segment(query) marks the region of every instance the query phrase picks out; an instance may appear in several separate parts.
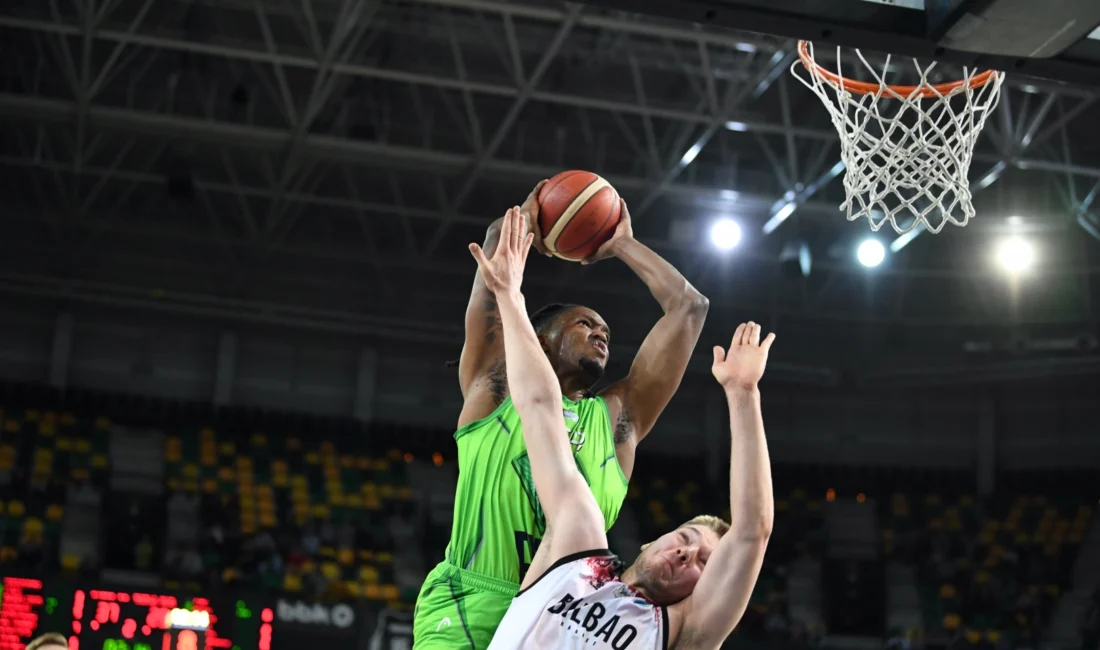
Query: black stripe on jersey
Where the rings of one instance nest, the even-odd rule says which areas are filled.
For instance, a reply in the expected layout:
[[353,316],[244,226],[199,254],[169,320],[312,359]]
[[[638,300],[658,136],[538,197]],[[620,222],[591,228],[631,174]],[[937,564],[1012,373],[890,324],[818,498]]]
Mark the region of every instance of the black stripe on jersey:
[[596,549],[579,552],[564,556],[555,562],[542,574],[529,585],[517,593],[516,598],[521,596],[533,587],[543,578],[557,568],[577,560],[595,557],[616,557],[610,550],[606,549]]
[[669,650],[669,636],[670,632],[669,627],[669,617],[667,607],[661,606],[662,623],[662,648],[665,650]]

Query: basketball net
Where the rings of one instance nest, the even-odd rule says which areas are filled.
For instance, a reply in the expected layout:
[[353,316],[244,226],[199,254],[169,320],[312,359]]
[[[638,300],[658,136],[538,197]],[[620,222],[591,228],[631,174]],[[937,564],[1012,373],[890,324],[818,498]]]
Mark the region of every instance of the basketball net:
[[866,216],[874,232],[888,222],[900,235],[921,226],[936,234],[948,223],[965,226],[974,213],[968,175],[976,141],[990,113],[997,105],[1004,76],[1003,72],[965,69],[961,80],[934,85],[928,80],[937,63],[923,65],[915,59],[911,60],[920,83],[911,86],[889,85],[886,80],[892,58],[888,55],[879,72],[858,49],[853,52],[875,81],[867,82],[845,78],[839,46],[834,72],[815,62],[813,43],[799,41],[799,59],[792,64],[791,72],[823,101],[840,136],[842,161],[846,167],[843,182],[847,198],[840,206],[850,222]]

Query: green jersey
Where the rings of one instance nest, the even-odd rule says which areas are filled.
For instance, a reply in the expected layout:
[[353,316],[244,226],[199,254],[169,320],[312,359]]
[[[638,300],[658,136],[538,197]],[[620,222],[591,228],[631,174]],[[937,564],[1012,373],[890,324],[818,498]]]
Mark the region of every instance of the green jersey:
[[[519,584],[531,562],[546,529],[546,520],[535,489],[519,416],[509,396],[490,416],[460,428],[454,435],[458,446],[459,474],[451,539],[446,552],[447,562],[454,566],[488,577]],[[629,484],[618,463],[608,408],[602,396],[573,401],[563,396],[564,436],[568,434],[578,467],[592,491],[609,528],[616,521]]]

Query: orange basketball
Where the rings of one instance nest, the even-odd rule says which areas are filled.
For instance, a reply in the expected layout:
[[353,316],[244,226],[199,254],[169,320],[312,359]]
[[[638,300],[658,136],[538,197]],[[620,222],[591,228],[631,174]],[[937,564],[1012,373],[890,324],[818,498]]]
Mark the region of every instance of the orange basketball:
[[542,188],[538,197],[539,207],[539,224],[544,243],[549,251],[560,258],[572,261],[581,261],[590,257],[610,238],[619,222],[621,209],[618,192],[604,179],[588,171],[573,170],[560,173],[549,180]]

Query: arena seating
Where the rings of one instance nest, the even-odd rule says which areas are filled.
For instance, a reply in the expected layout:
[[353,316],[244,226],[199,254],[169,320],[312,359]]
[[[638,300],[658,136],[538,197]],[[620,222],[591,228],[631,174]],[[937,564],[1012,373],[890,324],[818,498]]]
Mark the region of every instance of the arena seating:
[[[165,454],[168,490],[206,495],[205,503],[216,502],[234,509],[228,516],[245,538],[264,532],[278,537],[280,531],[294,531],[300,540],[303,531],[318,531],[316,550],[284,548],[282,553],[295,559],[283,562],[286,567],[278,586],[289,592],[299,592],[310,577],[319,574],[330,588],[346,596],[389,602],[415,598],[415,594],[401,594],[393,579],[393,541],[385,534],[386,520],[412,497],[404,476],[404,454],[396,449],[381,457],[337,449],[335,443],[310,436],[269,436],[261,432],[243,436],[222,436],[208,426],[193,434],[171,435],[167,440]],[[231,562],[222,579],[241,579],[242,569]],[[354,528],[354,534],[325,534],[326,530],[344,527]],[[207,561],[216,566],[227,560],[214,554]]]
[[0,536],[0,563],[19,561],[34,563],[43,552],[57,552],[67,487],[88,484],[100,486],[105,484],[109,469],[108,465],[106,421],[102,419],[80,422],[71,414],[33,408],[9,407],[0,409]]
[[1089,530],[1094,506],[1080,494],[1057,498],[1038,495],[1012,495],[982,503],[971,494],[948,499],[938,494],[913,495],[895,492],[880,514],[884,555],[918,566],[926,636],[953,638],[961,635],[968,643],[997,645],[1003,635],[1011,646],[1019,642],[1035,642],[1050,619],[1051,609],[1067,583],[1077,550]]
[[[399,580],[401,557],[416,556],[419,570],[429,565],[421,549],[397,542],[391,531],[396,520],[412,521],[417,502],[407,474],[414,454],[441,466],[445,460],[414,441],[446,439],[446,432],[391,430],[381,424],[368,436],[317,435],[308,420],[294,421],[295,426],[266,428],[245,419],[222,418],[206,412],[207,427],[164,418],[164,501],[180,498],[198,503],[202,525],[234,542],[213,544],[206,534],[199,549],[160,548],[166,588],[186,583],[241,582],[304,595],[365,599],[404,609],[416,600],[415,580]],[[1007,490],[986,501],[965,492],[966,477],[932,473],[904,474],[871,468],[837,473],[835,467],[775,467],[776,524],[765,565],[739,634],[774,641],[776,629],[807,642],[807,628],[797,631],[788,608],[790,568],[801,558],[823,558],[828,550],[826,510],[839,491],[848,498],[864,489],[875,498],[883,559],[916,567],[926,639],[954,639],[978,646],[1037,640],[1065,583],[1078,548],[1091,525],[1094,508],[1084,488],[1058,492],[1056,482],[1004,480]],[[77,416],[62,408],[27,408],[7,404],[0,413],[0,565],[77,570],[79,562],[58,552],[67,496],[80,489],[108,490],[111,420],[97,415]],[[634,512],[642,540],[652,539],[699,512],[730,517],[724,485],[710,488],[699,475],[697,462],[641,454],[625,506]],[[198,552],[201,570],[185,575],[176,570],[177,553]],[[381,448],[367,444],[366,439],[410,443],[402,448]]]

